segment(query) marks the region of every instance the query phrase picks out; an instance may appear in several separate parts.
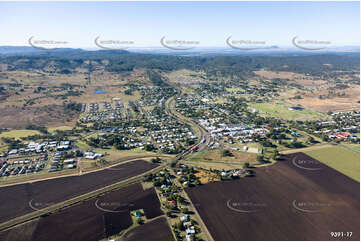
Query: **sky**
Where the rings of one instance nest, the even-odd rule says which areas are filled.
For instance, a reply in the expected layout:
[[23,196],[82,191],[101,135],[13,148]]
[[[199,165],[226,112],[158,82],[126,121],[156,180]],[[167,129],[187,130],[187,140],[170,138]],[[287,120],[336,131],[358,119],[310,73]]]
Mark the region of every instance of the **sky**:
[[196,41],[199,46],[225,46],[225,40],[230,36],[235,40],[261,41],[269,45],[290,46],[292,38],[296,36],[301,39],[327,41],[336,46],[347,45],[359,45],[360,39],[360,2],[355,2],[0,2],[0,45],[17,45],[28,46],[28,40],[32,35],[34,39],[43,40],[66,41],[66,47],[95,48],[94,39],[99,36],[101,40],[131,41],[134,46],[160,46],[160,39],[164,37],[169,40]]

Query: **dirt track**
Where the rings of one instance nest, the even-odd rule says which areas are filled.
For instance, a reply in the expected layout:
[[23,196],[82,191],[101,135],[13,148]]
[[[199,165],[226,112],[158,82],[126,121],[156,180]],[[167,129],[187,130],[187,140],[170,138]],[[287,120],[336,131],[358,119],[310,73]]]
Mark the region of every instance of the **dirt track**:
[[[297,153],[285,156],[285,159],[274,165],[255,169],[256,176],[227,182],[218,182],[192,188],[186,190],[210,232],[215,240],[356,240],[360,240],[360,207],[359,203],[360,195],[360,184],[338,172],[302,153]],[[332,238],[329,232],[352,232],[352,236],[347,237],[345,233],[344,237]]]

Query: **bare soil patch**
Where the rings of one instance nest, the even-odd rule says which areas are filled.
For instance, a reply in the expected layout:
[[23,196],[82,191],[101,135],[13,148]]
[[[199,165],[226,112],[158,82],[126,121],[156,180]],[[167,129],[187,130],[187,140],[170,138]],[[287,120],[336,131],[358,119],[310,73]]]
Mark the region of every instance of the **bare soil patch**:
[[123,239],[127,241],[173,241],[174,239],[172,233],[168,224],[166,218],[162,217],[157,219],[156,219],[143,225],[141,225],[131,230],[124,235]]
[[[114,235],[131,226],[133,222],[130,215],[130,211],[137,209],[143,209],[147,218],[153,218],[164,214],[160,209],[160,204],[154,189],[143,190],[141,185],[137,183],[103,195],[100,197],[88,200],[45,217],[40,218],[38,222],[34,223],[32,227],[26,224],[21,225],[0,233],[0,238],[7,240],[62,240],[66,241],[71,240],[100,240]],[[15,234],[15,231],[23,231],[24,234]],[[163,227],[159,223],[158,228],[163,229],[167,229]],[[156,231],[161,233],[166,231]]]
[[[284,159],[271,166],[255,168],[255,176],[227,182],[215,182],[192,188],[185,188],[205,224],[215,240],[260,240],[264,241],[283,240],[309,240],[313,241],[326,240],[360,240],[360,184],[335,170],[302,153],[295,153],[284,157]],[[336,231],[352,231],[352,236],[333,238],[330,233]]]
[[47,207],[54,204],[89,192],[126,179],[138,175],[156,167],[157,165],[141,160],[137,160],[105,169],[100,171],[89,173],[79,176],[72,176],[29,183],[4,187],[0,187],[0,197],[6,198],[0,204],[0,222],[3,222],[15,217],[20,216],[33,211],[36,209]]

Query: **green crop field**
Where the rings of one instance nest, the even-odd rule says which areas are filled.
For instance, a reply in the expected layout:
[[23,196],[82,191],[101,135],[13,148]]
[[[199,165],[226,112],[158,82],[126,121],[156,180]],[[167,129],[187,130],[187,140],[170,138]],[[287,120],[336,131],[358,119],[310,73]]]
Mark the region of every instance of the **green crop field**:
[[345,146],[345,147],[357,152],[360,152],[360,144],[346,144],[342,145]]
[[321,149],[314,150],[303,152],[310,156],[331,167],[346,175],[355,180],[360,181],[360,154],[340,146],[333,147],[329,147]]
[[0,138],[4,137],[9,138],[13,138],[18,139],[24,137],[32,136],[33,135],[40,134],[40,132],[36,130],[14,130],[10,131],[4,132],[0,134]]
[[275,117],[277,118],[289,120],[315,120],[323,118],[326,118],[325,115],[311,110],[306,110],[308,109],[298,111],[294,110],[289,110],[290,105],[288,105],[284,103],[253,103],[249,105],[249,106],[258,110],[262,115]]
[[73,128],[70,126],[58,126],[56,127],[52,127],[48,128],[49,133],[50,132],[61,131],[71,130]]

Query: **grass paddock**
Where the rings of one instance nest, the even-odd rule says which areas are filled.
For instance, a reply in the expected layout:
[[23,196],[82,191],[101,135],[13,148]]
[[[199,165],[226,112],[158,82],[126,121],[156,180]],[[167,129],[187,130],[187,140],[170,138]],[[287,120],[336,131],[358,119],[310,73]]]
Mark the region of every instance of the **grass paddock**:
[[360,155],[352,151],[347,149],[340,146],[336,146],[334,147],[330,147],[314,150],[303,152],[310,156],[331,167],[357,181],[360,181]]

